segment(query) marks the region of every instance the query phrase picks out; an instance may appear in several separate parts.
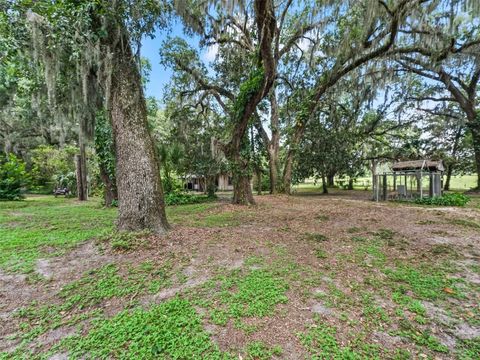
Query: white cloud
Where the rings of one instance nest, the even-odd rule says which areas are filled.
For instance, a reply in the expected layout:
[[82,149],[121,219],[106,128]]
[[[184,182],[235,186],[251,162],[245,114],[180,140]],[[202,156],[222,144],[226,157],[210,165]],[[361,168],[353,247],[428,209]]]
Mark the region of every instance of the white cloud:
[[301,38],[299,42],[297,44],[302,51],[308,51],[311,46],[311,41],[305,38]]
[[203,59],[206,61],[210,62],[214,61],[216,56],[218,52],[218,45],[216,44],[212,44],[214,45],[209,46],[203,56]]

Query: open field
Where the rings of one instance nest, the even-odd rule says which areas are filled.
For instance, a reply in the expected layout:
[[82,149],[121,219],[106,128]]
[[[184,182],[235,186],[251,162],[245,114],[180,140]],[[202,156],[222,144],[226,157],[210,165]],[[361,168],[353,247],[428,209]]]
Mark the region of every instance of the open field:
[[[450,189],[453,191],[466,191],[476,187],[477,176],[473,175],[465,175],[461,176],[452,176]],[[314,191],[318,191],[321,186],[321,181],[314,184],[314,180],[310,179],[304,183],[299,184],[294,186],[294,189],[300,190],[309,189],[314,189]],[[354,185],[355,189],[363,190],[366,187],[371,190],[371,177],[361,177],[363,178],[358,178]],[[444,179],[445,182],[445,176]]]
[[480,359],[480,198],[476,198],[465,208],[437,208],[391,203],[374,203],[368,200],[369,191],[336,191],[328,197],[300,191],[298,196],[261,196],[256,198],[258,205],[250,207],[232,206],[224,201],[167,208],[173,228],[164,238],[145,234],[116,234],[112,232],[116,209],[102,209],[96,199],[82,204],[75,200],[40,196],[30,198],[23,202],[0,202],[0,359],[48,358],[223,359]]

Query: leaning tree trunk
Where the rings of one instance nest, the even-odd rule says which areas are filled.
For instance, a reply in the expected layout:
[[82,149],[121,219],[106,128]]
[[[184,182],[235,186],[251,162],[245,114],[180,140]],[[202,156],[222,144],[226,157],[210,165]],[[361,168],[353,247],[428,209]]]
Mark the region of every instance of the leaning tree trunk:
[[159,163],[152,138],[148,130],[146,103],[142,88],[140,75],[127,38],[124,34],[120,40],[113,43],[113,64],[110,93],[110,107],[112,126],[115,143],[116,163],[116,176],[119,205],[119,213],[117,223],[118,229],[123,230],[135,231],[147,229],[156,233],[164,233],[169,227],[166,217]]

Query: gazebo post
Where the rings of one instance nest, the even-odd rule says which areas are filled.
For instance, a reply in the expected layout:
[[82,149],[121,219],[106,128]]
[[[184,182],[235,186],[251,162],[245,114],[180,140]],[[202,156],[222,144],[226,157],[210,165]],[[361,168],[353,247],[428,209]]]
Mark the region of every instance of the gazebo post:
[[418,186],[419,184],[420,192],[420,198],[423,198],[423,189],[422,184],[423,172],[424,171],[420,170],[419,179]]
[[432,173],[430,173],[429,180],[429,197],[433,197],[434,195],[434,174]]
[[386,201],[387,199],[387,175],[388,174],[384,173],[383,178],[383,200]]

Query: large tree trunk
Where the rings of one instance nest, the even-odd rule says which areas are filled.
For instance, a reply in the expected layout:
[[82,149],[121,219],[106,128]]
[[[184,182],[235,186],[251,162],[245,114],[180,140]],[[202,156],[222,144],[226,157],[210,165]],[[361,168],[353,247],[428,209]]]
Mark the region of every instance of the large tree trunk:
[[232,200],[233,204],[248,205],[255,205],[255,202],[253,196],[251,184],[251,178],[248,174],[248,164],[246,161],[240,159],[236,163],[235,169],[233,172],[233,178],[234,192]]
[[235,149],[230,148],[226,153],[228,159],[232,165],[232,170],[233,184],[234,190],[232,202],[233,204],[248,205],[255,205],[255,202],[253,196],[251,184],[251,176],[249,166],[249,159],[243,159],[240,153],[240,149]]
[[140,75],[136,64],[134,60],[127,36],[122,35],[120,40],[114,41],[112,58],[113,66],[110,92],[112,128],[115,142],[116,164],[116,175],[119,205],[119,213],[117,223],[118,229],[131,231],[148,230],[158,233],[164,233],[169,227],[166,217],[159,163],[152,138],[148,130],[146,103],[142,88]]

